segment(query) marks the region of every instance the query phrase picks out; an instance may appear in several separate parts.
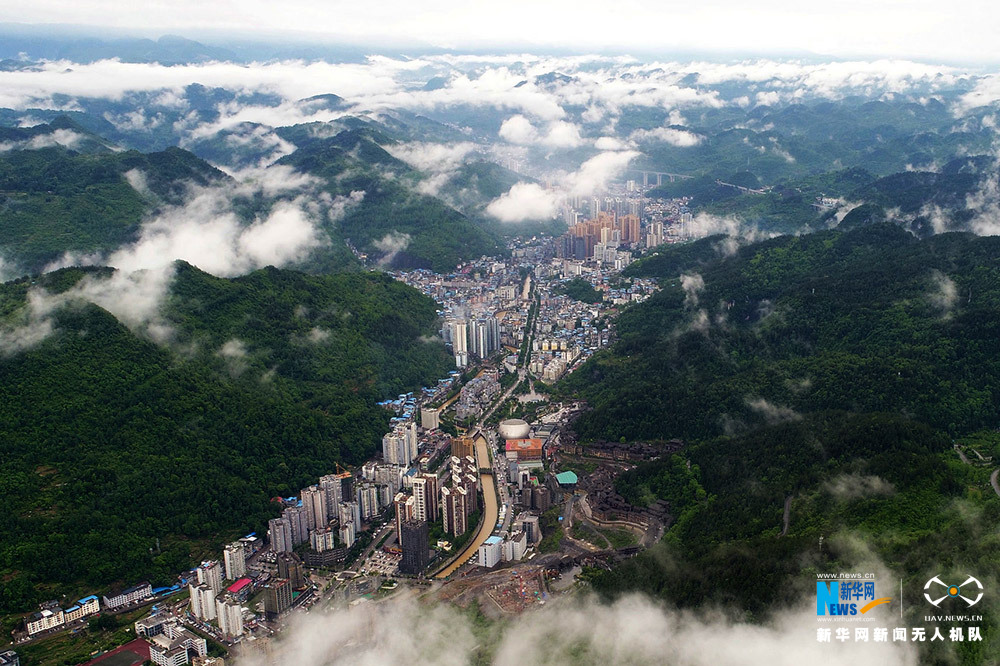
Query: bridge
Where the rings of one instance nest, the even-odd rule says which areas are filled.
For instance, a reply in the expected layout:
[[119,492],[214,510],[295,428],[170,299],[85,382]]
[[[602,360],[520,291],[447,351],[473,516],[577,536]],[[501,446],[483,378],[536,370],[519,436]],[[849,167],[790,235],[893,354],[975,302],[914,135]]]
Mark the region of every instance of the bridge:
[[679,180],[695,178],[690,175],[665,172],[652,171],[633,169],[625,170],[625,174],[641,174],[644,188],[650,186],[651,177],[655,177],[655,183],[657,186],[662,185],[664,176],[671,182]]

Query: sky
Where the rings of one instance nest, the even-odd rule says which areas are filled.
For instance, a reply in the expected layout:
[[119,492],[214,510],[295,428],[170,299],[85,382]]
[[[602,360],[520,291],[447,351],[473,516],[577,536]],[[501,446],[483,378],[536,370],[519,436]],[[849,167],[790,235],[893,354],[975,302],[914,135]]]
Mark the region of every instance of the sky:
[[150,35],[210,31],[221,34],[276,35],[298,33],[298,39],[335,39],[434,46],[456,49],[553,48],[660,52],[679,51],[782,54],[845,57],[891,57],[971,63],[1000,63],[1000,9],[987,0],[956,0],[946,3],[935,0],[754,0],[716,0],[639,2],[635,0],[506,0],[502,3],[477,0],[380,0],[376,2],[318,0],[149,0],[141,2],[114,0],[34,0],[30,3],[1,0],[0,22],[76,24],[142,31]]

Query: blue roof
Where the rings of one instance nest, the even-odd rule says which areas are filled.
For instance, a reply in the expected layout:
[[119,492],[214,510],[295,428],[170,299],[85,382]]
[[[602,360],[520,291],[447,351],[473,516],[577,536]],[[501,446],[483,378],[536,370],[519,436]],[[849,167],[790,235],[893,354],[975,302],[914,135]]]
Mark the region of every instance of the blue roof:
[[96,600],[99,598],[95,595],[90,595],[80,599],[77,603],[81,604],[81,605],[89,601]]
[[502,542],[502,538],[498,536],[490,536],[485,542],[485,544],[490,545],[494,545]]

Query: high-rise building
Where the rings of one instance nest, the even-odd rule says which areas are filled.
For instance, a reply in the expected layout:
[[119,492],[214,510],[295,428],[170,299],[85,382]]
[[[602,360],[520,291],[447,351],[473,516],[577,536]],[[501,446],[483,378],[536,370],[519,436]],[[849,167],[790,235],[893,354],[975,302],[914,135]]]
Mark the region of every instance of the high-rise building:
[[356,533],[360,531],[361,525],[360,505],[356,502],[342,502],[339,507],[338,513],[339,517],[339,521],[341,526],[348,524],[352,525]]
[[325,526],[329,523],[326,498],[325,494],[316,484],[307,488],[301,490],[300,497],[306,516],[307,528],[310,530]]
[[206,583],[195,585],[193,583],[189,585],[190,599],[190,609],[192,614],[199,618],[207,620],[211,620],[216,618],[216,592]]
[[466,321],[458,321],[453,324],[451,335],[452,350],[455,358],[456,366],[460,368],[466,367],[468,363],[468,353],[469,353],[467,341],[468,335]]
[[468,493],[465,488],[459,486],[452,488],[442,488],[442,516],[443,528],[445,532],[458,536],[465,533],[468,528],[467,518],[469,514],[467,510]]
[[409,467],[411,463],[418,455],[418,439],[415,422],[410,421],[404,424],[397,424],[390,433],[383,436],[383,460],[387,464]]
[[246,574],[246,552],[243,544],[237,541],[226,546],[224,550],[225,578],[229,580],[236,580]]
[[291,540],[293,547],[305,542],[308,538],[308,518],[306,509],[302,506],[287,507],[283,512],[282,516],[288,521],[290,528]]
[[418,474],[413,480],[414,514],[414,519],[420,521],[435,522],[438,517],[438,507],[437,503],[438,493],[438,479],[435,474]]
[[422,572],[427,566],[429,562],[429,531],[427,522],[411,520],[401,524],[401,538],[402,558],[398,570],[403,574],[416,575]]
[[378,487],[369,483],[365,483],[358,485],[356,492],[357,503],[360,508],[362,520],[369,520],[379,514],[380,506]]
[[339,529],[339,537],[343,546],[349,548],[353,546],[356,536],[356,532],[353,522],[349,522],[341,525]]
[[272,551],[277,552],[289,552],[293,550],[294,545],[292,539],[290,522],[284,517],[269,520],[268,536],[271,546]]
[[275,619],[290,608],[292,600],[292,588],[288,579],[276,578],[270,581],[265,587],[265,595],[264,599],[265,609],[265,614],[268,619]]
[[415,502],[414,497],[400,492],[396,494],[394,499],[395,517],[395,526],[397,541],[401,541],[401,527],[402,523],[413,519],[415,510]]
[[337,507],[343,499],[343,489],[342,478],[338,475],[331,474],[320,477],[319,482],[319,487],[323,490],[325,497],[327,509],[327,515],[330,519],[337,514]]
[[478,554],[480,566],[491,568],[500,562],[502,558],[503,548],[503,541],[501,537],[497,536],[490,536],[479,548]]
[[315,529],[310,535],[310,545],[313,550],[320,553],[332,550],[336,547],[335,541],[336,531],[329,527],[324,527]]
[[296,553],[281,553],[276,558],[278,577],[289,580],[293,590],[305,588],[305,580],[302,568],[302,562]]
[[216,612],[219,628],[224,635],[231,638],[237,637],[243,634],[244,630],[243,621],[243,608],[238,602],[230,598],[216,599]]
[[204,562],[197,568],[196,575],[199,583],[209,585],[215,594],[219,594],[222,589],[223,574],[221,564],[217,561],[213,560]]

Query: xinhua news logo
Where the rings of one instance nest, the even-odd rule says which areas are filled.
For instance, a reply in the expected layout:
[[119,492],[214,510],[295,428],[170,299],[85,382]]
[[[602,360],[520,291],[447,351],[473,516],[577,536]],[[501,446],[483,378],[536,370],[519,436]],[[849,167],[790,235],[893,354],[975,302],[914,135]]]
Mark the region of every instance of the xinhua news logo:
[[835,580],[831,581],[817,581],[817,616],[853,616],[866,613],[877,606],[891,602],[891,597],[876,598],[874,581]]

